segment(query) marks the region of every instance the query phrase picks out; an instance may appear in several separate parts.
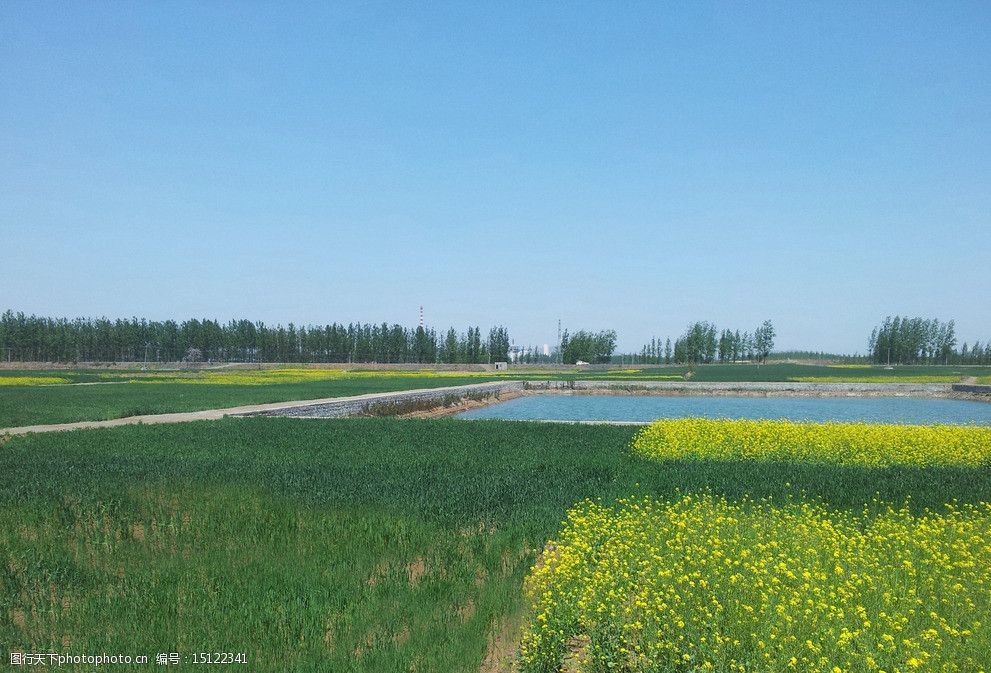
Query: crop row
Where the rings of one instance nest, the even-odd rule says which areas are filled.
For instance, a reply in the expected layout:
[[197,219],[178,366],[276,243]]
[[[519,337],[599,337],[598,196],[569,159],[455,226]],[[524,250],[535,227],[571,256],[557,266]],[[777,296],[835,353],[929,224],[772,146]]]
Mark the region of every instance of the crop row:
[[735,420],[679,419],[657,421],[640,432],[633,441],[634,451],[647,458],[664,460],[675,459],[692,459],[792,461],[875,467],[897,465],[933,466],[938,465],[983,465],[991,461],[991,428],[967,426],[919,426],[855,423],[829,423],[823,424],[768,420]]

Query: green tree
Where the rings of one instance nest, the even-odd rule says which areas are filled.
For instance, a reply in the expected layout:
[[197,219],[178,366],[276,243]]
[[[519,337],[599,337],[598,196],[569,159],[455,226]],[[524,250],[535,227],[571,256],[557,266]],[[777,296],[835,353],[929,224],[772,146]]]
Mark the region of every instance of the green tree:
[[574,364],[580,361],[592,363],[608,363],[615,349],[616,341],[616,332],[611,330],[606,330],[595,333],[590,331],[580,330],[572,334],[566,330],[562,336],[562,356],[565,364]]
[[754,349],[759,363],[765,362],[767,357],[772,351],[774,346],[775,330],[770,320],[766,320],[755,330],[754,343]]

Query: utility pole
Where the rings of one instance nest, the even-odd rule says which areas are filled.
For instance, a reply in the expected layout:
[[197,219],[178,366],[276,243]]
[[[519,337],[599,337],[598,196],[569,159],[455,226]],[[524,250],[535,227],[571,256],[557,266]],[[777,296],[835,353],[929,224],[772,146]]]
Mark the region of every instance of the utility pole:
[[563,361],[562,344],[561,335],[561,321],[562,320],[558,319],[558,332],[557,336],[558,348],[558,364],[561,364]]

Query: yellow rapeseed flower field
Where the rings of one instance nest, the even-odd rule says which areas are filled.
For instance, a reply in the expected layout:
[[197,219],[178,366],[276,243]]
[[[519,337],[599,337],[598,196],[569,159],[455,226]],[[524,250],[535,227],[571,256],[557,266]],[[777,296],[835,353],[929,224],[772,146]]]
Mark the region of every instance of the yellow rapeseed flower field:
[[570,512],[559,540],[549,543],[526,583],[532,611],[521,642],[521,667],[527,672],[560,670],[563,661],[582,671],[670,671],[896,673],[927,671],[979,673],[991,664],[991,504],[949,506],[942,512],[913,515],[906,509],[881,508],[878,515],[828,511],[819,505],[793,501],[778,506],[766,501],[735,503],[704,493],[666,502],[645,498],[623,499],[611,507],[585,500]]
[[[274,368],[272,369],[239,369],[139,372],[130,374],[127,380],[131,382],[152,383],[206,384],[215,385],[263,385],[301,383],[350,379],[403,378],[463,378],[477,376],[492,376],[487,372],[475,372],[424,370],[364,370],[289,368]],[[121,375],[117,373],[100,374],[100,377],[110,380],[121,380]]]
[[45,376],[0,376],[0,386],[23,386],[46,385],[56,385],[69,383],[69,379],[63,377]]
[[654,459],[779,460],[881,467],[896,465],[933,466],[942,465],[977,466],[991,464],[991,427],[959,426],[919,426],[852,423],[809,423],[769,420],[676,419],[656,421],[635,436],[632,445],[635,453]]

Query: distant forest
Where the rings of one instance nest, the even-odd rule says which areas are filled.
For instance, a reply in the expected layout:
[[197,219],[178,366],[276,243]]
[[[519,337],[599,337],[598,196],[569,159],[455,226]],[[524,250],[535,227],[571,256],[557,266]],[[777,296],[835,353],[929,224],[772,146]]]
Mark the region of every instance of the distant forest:
[[895,316],[887,318],[872,331],[866,356],[839,355],[801,351],[773,352],[775,330],[770,321],[766,321],[752,332],[717,328],[713,323],[702,321],[691,324],[682,335],[672,343],[671,339],[653,339],[631,358],[633,363],[660,364],[730,363],[741,361],[764,361],[774,352],[775,359],[828,359],[840,362],[871,362],[877,364],[956,364],[991,365],[991,340],[958,344],[954,321],[942,322],[938,319],[912,318]]
[[[480,327],[472,326],[463,331],[451,328],[441,334],[429,327],[411,328],[396,324],[267,325],[260,321],[234,320],[224,323],[209,319],[150,321],[145,319],[67,318],[41,317],[8,310],[0,316],[0,361],[43,362],[162,362],[193,361],[236,362],[287,362],[473,364],[503,361],[535,362],[661,364],[697,364],[764,361],[773,353],[775,329],[768,320],[752,331],[721,329],[706,321],[692,323],[678,339],[653,339],[636,354],[615,356],[616,334],[614,330],[564,332],[561,345],[545,356],[535,348],[513,349],[507,328],[494,326],[484,336]],[[954,321],[894,316],[886,318],[870,333],[868,356],[854,357],[801,352],[775,353],[776,357],[820,357],[887,364],[958,364],[991,365],[991,340],[958,343]]]
[[334,323],[322,326],[272,325],[246,320],[232,320],[226,323],[208,319],[151,321],[143,319],[78,318],[74,319],[28,316],[8,310],[0,316],[0,360],[50,362],[138,362],[215,361],[219,362],[460,363],[483,363],[507,360],[510,346],[509,332],[505,327],[492,327],[484,339],[480,327],[469,327],[464,333],[451,328],[440,337],[433,328],[407,328],[397,324]]
[[690,325],[682,336],[676,339],[673,344],[669,337],[664,342],[656,338],[642,348],[638,358],[640,362],[648,364],[703,364],[716,362],[725,363],[737,362],[741,360],[764,362],[774,348],[775,329],[770,321],[765,321],[752,332],[726,329],[719,330],[713,322],[701,321]]
[[954,319],[945,322],[932,318],[889,316],[873,330],[869,340],[868,349],[873,362],[879,364],[991,364],[991,339],[982,343],[978,340],[969,345],[963,341],[958,351]]

